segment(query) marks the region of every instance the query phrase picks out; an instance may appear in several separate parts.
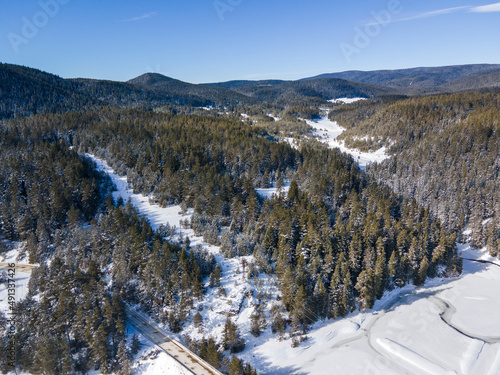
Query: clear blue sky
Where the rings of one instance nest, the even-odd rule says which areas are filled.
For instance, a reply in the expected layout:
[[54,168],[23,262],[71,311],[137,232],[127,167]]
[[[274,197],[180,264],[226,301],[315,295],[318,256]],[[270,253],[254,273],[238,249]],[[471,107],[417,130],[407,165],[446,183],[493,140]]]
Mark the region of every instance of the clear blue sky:
[[[296,79],[323,73],[351,70],[368,70],[475,63],[500,63],[500,3],[490,0],[359,0],[354,1],[310,0],[91,0],[19,0],[3,2],[0,17],[0,61],[28,66],[51,72],[66,78],[81,77],[117,80],[127,80],[148,71],[157,72],[193,83],[222,81],[236,79]],[[390,15],[390,22],[376,20],[373,14]]]

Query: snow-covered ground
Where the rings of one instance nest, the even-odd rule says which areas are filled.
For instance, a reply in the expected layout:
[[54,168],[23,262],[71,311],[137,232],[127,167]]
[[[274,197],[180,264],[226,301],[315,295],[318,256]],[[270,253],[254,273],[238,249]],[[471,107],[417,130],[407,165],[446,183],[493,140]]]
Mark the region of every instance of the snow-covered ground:
[[[409,286],[387,293],[371,311],[364,313],[356,312],[343,319],[316,323],[308,334],[308,339],[296,348],[292,348],[289,341],[280,341],[274,338],[254,347],[250,347],[241,354],[243,358],[250,361],[262,374],[371,374],[390,375],[394,374],[431,375],[471,374],[486,375],[500,374],[500,267],[464,261],[464,275],[455,279],[435,279],[428,282],[425,287],[417,288]],[[465,258],[490,259],[484,253],[462,246]],[[450,324],[446,323],[446,314],[450,319]]]
[[[247,265],[253,261],[252,257],[225,259],[214,245],[210,249],[223,269],[221,283],[225,296],[216,288],[209,288],[207,293],[195,307],[192,314],[199,311],[203,319],[202,328],[196,328],[193,323],[187,324],[183,333],[198,339],[211,336],[220,340],[226,316],[232,315],[247,343],[246,347],[239,357],[249,362],[262,374],[333,374],[392,375],[398,374],[463,375],[500,375],[500,267],[464,260],[464,273],[458,278],[429,280],[424,287],[417,288],[411,285],[386,293],[382,299],[376,302],[374,309],[363,313],[357,311],[342,319],[319,322],[312,326],[307,340],[292,348],[290,340],[281,340],[271,333],[269,310],[279,294],[275,278],[264,275],[249,279],[243,268],[243,259]],[[153,228],[165,223],[178,226],[179,221],[188,217],[180,214],[180,206],[162,208],[151,204],[148,198],[133,193],[127,189],[126,179],[118,176],[103,162],[94,158],[100,169],[110,174],[118,189],[115,195],[128,199],[150,218]],[[138,362],[136,374],[177,374],[174,363],[164,354],[154,354],[155,348],[145,349],[143,356],[157,357]],[[258,292],[265,296],[267,328],[257,339],[250,334],[250,317],[255,310]],[[464,258],[492,260],[486,253],[461,245]],[[189,235],[192,243],[204,244],[201,238],[195,237],[191,230],[183,229],[183,235]],[[332,126],[331,133],[340,131]]]
[[341,98],[328,100],[329,102],[334,103],[340,103],[349,104],[362,100],[366,100],[366,98],[363,98],[357,97],[355,98]]
[[[192,229],[182,228],[179,221],[189,219],[192,214],[192,209],[182,215],[180,206],[161,207],[151,203],[150,199],[140,194],[134,194],[128,185],[126,177],[117,175],[106,162],[92,155],[86,155],[96,163],[98,169],[108,174],[118,189],[112,194],[115,200],[122,197],[125,202],[129,200],[139,211],[143,215],[148,218],[152,228],[157,229],[162,225],[169,225],[177,228],[174,240],[180,236],[189,237],[191,246],[201,245],[215,256],[217,263],[222,267],[221,288],[209,288],[206,280],[207,292],[201,301],[197,302],[192,311],[191,319],[197,311],[202,315],[203,321],[202,329],[196,328],[192,322],[187,325],[182,333],[196,339],[212,337],[220,342],[222,338],[224,325],[227,316],[234,316],[234,321],[242,329],[242,333],[245,339],[250,339],[250,316],[254,311],[257,293],[262,293],[275,299],[279,292],[274,277],[261,275],[256,279],[249,280],[247,274],[253,260],[253,256],[245,256],[226,259],[220,252],[220,247],[205,244],[202,237],[197,237]],[[153,374],[184,375],[176,370],[177,363],[165,354],[159,353],[154,360],[140,361],[137,365],[137,374]],[[276,192],[276,188],[262,189],[259,194],[270,196]],[[156,350],[149,342],[150,348],[145,350],[145,357]],[[289,188],[288,183],[281,189],[285,194]],[[143,342],[148,343],[144,338]]]
[[280,121],[281,119],[281,118],[273,116],[273,115],[269,113],[266,115],[274,119],[274,121]]
[[[15,280],[15,301],[18,302],[25,298],[28,293],[28,285],[31,273],[25,272],[21,272],[16,269],[14,280]],[[3,263],[28,264],[28,260],[27,257],[20,257],[22,250],[22,243],[15,243],[13,249],[2,255],[0,255],[0,262]],[[0,284],[0,311],[7,315],[10,311],[8,301],[9,296],[7,286],[6,284]],[[0,269],[0,274],[8,271],[6,270]]]
[[258,194],[262,197],[267,199],[277,195],[282,194],[287,195],[290,187],[290,183],[286,181],[279,191],[276,187],[268,188],[264,188],[256,189],[257,194]]
[[337,148],[346,153],[350,154],[363,170],[369,163],[381,162],[390,157],[386,153],[386,148],[384,147],[374,152],[363,152],[356,149],[351,149],[346,147],[343,141],[337,140],[338,136],[345,130],[336,122],[332,121],[326,116],[317,121],[306,120],[307,124],[315,129],[315,135],[323,142],[329,145],[330,148]]

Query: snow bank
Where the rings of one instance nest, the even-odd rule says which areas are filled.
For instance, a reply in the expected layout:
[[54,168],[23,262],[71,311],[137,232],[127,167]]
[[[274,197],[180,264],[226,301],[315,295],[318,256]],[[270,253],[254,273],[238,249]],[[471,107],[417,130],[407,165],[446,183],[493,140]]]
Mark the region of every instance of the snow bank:
[[417,369],[423,371],[428,374],[433,375],[452,375],[457,373],[444,368],[440,365],[429,360],[423,357],[417,353],[398,343],[386,338],[382,339],[377,339],[377,343],[392,356],[399,358],[413,366]]

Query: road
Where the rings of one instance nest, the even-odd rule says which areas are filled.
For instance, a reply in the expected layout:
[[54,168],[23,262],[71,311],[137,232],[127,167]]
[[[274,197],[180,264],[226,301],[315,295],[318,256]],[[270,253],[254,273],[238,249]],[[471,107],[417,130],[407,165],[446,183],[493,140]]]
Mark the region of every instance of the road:
[[192,374],[199,375],[223,375],[223,374],[171,337],[160,329],[156,324],[152,322],[145,316],[133,310],[127,306],[126,308],[128,324],[130,324],[148,339],[172,357]]
[[[37,268],[39,266],[34,265],[22,264],[14,263],[15,265],[15,269],[20,272],[31,273],[33,269]],[[13,268],[8,265],[12,263],[0,263],[0,270],[7,270]]]

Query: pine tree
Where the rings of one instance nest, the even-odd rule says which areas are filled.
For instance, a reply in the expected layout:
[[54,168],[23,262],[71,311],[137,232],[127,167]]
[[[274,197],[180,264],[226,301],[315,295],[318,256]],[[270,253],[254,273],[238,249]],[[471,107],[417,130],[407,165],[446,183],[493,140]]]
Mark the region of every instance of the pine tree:
[[225,350],[229,350],[232,353],[237,353],[243,350],[245,346],[245,343],[241,335],[237,326],[233,323],[229,317],[228,317],[225,324],[223,334],[223,341]]
[[117,375],[130,375],[133,373],[132,364],[130,359],[130,355],[126,347],[124,339],[119,343],[117,355],[118,367]]
[[132,355],[136,355],[139,352],[141,345],[140,341],[137,335],[134,333],[132,337],[131,346],[131,353]]
[[231,361],[229,371],[229,375],[243,375],[243,366],[241,362],[237,357],[233,355]]
[[221,358],[221,354],[217,351],[217,346],[214,339],[213,338],[209,338],[207,343],[206,356],[204,359],[209,363],[216,368],[218,368],[220,364]]
[[355,287],[359,294],[358,300],[362,309],[365,310],[373,307],[375,299],[373,280],[373,270],[363,270],[358,277],[357,282]]
[[427,258],[425,255],[424,257],[420,264],[418,272],[414,280],[414,284],[417,286],[423,285],[426,281],[427,271],[429,267],[429,263]]
[[394,250],[391,254],[388,265],[388,270],[389,278],[390,276],[393,280],[396,277],[397,273],[397,264],[396,253]]

